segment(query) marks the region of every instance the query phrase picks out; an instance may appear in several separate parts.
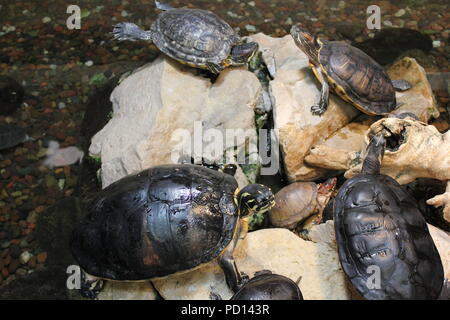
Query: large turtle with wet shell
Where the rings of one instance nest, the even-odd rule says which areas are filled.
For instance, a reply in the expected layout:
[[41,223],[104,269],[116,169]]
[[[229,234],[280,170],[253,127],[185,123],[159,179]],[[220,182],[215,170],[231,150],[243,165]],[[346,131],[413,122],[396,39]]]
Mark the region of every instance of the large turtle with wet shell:
[[258,44],[254,42],[242,43],[241,39],[229,24],[213,13],[209,11],[197,9],[184,9],[173,8],[168,5],[155,1],[157,8],[163,11],[147,32],[143,30],[133,23],[123,22],[116,25],[113,31],[115,39],[132,41],[139,40],[152,41],[158,49],[170,57],[180,62],[197,68],[206,69],[216,74],[230,66],[241,66],[248,62],[258,50]]
[[291,34],[297,46],[308,56],[312,70],[322,86],[321,96],[318,105],[312,106],[311,110],[314,115],[322,115],[328,109],[330,87],[337,95],[363,112],[369,115],[386,115],[397,108],[396,91],[404,91],[411,88],[411,84],[404,80],[392,80],[382,66],[361,50],[342,41],[326,41],[315,37],[302,27],[296,25],[291,28]]
[[70,245],[73,256],[82,269],[88,274],[89,284],[86,288],[94,288],[99,279],[122,281],[135,281],[152,279],[192,270],[217,258],[224,271],[228,285],[234,291],[239,290],[242,280],[233,259],[232,253],[239,239],[245,236],[247,229],[246,215],[267,211],[274,206],[274,196],[269,188],[258,184],[250,185],[239,191],[237,181],[231,175],[199,166],[186,164],[153,167],[138,174],[124,178],[104,189],[88,206],[88,213],[74,229]]
[[361,174],[347,181],[339,191],[334,203],[334,216],[336,237],[341,265],[354,286],[365,298],[378,300],[395,299],[438,299],[444,282],[443,266],[441,259],[416,200],[401,186],[393,179],[380,173],[381,161],[384,154],[386,142],[382,134],[373,137],[369,145]]

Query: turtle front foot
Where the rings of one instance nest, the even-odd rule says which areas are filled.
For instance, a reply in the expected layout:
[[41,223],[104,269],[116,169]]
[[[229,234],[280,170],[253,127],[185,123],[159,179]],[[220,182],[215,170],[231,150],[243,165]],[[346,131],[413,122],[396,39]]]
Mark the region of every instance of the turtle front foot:
[[327,108],[323,105],[319,103],[319,105],[312,106],[311,109],[312,114],[317,116],[321,116],[326,112]]
[[450,185],[449,183],[449,188],[447,192],[441,195],[439,195],[427,201],[427,204],[433,206],[437,208],[440,207],[444,207],[444,219],[449,222],[450,222]]
[[84,298],[95,300],[100,292],[103,288],[105,283],[102,279],[92,278],[83,272],[82,273],[81,284],[80,293]]
[[133,23],[126,22],[122,22],[115,25],[112,33],[115,40],[126,41],[147,40],[147,41],[151,40],[151,33],[143,30]]

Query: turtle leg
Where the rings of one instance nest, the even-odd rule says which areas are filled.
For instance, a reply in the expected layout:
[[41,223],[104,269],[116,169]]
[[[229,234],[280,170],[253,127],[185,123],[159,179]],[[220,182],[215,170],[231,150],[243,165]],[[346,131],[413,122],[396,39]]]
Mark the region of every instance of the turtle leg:
[[100,279],[91,276],[82,271],[81,274],[81,279],[80,286],[81,284],[80,293],[83,297],[90,299],[96,299],[99,293],[103,288],[104,286],[104,281]]
[[396,90],[401,92],[406,91],[412,88],[412,84],[405,80],[393,80],[391,81],[393,85]]
[[152,35],[150,31],[145,31],[139,27],[135,24],[127,22],[123,22],[115,25],[113,32],[114,39],[121,41],[127,40],[132,41],[140,40],[151,41],[152,39]]
[[235,262],[233,257],[233,253],[238,244],[240,240],[244,239],[248,231],[248,223],[246,219],[242,219],[239,224],[238,228],[229,246],[225,250],[222,254],[219,259],[219,264],[223,271],[224,272],[227,284],[232,290],[233,292],[237,292],[248,280],[248,278],[246,275],[242,276],[238,270]]
[[324,114],[328,108],[329,102],[329,89],[330,91],[329,85],[320,69],[320,67],[316,67],[316,74],[317,74],[322,85],[321,97],[320,98],[318,105],[311,106],[311,110],[312,114],[320,116]]
[[214,74],[218,74],[224,70],[224,67],[220,65],[212,63],[207,63],[206,65],[208,70],[212,73]]

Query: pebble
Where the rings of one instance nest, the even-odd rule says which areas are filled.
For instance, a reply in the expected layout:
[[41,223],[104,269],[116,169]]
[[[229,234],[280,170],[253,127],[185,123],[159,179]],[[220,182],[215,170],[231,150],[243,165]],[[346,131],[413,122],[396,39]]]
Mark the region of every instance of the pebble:
[[256,32],[256,30],[257,30],[255,26],[248,24],[245,26],[245,29],[249,32]]
[[437,40],[436,40],[432,42],[433,46],[433,48],[439,48],[441,45],[441,41]]
[[60,109],[62,109],[66,108],[66,104],[64,102],[60,102],[58,105],[59,110]]
[[46,260],[48,255],[47,252],[42,252],[37,255],[37,263],[40,264],[44,264]]
[[26,269],[22,268],[18,268],[16,271],[16,275],[20,276],[24,276],[28,274],[28,271]]
[[85,62],[85,65],[89,67],[93,66],[94,64],[95,63],[91,60],[89,60]]
[[2,243],[0,247],[0,248],[5,249],[9,247],[10,247],[10,241],[6,241]]
[[19,259],[21,263],[22,265],[23,263],[23,265],[28,263],[32,257],[32,254],[27,251],[25,251],[20,255]]
[[396,16],[394,17],[401,17],[406,14],[406,10],[402,8],[403,9],[398,10],[394,15]]
[[52,19],[49,17],[44,17],[42,20],[43,23],[46,24],[44,23],[49,23]]

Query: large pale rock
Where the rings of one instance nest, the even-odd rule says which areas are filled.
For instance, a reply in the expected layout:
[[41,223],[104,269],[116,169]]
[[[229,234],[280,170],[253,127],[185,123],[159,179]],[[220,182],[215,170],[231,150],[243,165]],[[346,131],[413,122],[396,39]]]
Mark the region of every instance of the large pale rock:
[[[351,299],[350,291],[347,286],[347,282],[341,269],[336,249],[325,242],[317,242],[305,241],[286,229],[265,229],[248,234],[236,250],[234,254],[237,266],[241,272],[253,277],[256,272],[263,270],[269,270],[275,273],[286,276],[295,281],[301,277],[300,287],[305,299],[311,300],[330,299]],[[203,299],[209,299],[219,296],[223,299],[229,299],[233,294],[226,284],[224,274],[216,262],[212,262],[193,271],[153,281],[155,287],[164,298],[173,300],[188,299],[198,300]]]
[[260,33],[250,37],[252,40],[258,42],[263,53],[263,57],[268,65],[274,78],[270,83],[270,92],[273,105],[275,128],[279,130],[279,138],[287,177],[291,182],[301,180],[313,180],[323,175],[324,170],[307,166],[303,161],[312,146],[324,142],[328,137],[351,121],[360,112],[355,108],[334,95],[331,95],[329,110],[322,116],[316,116],[311,113],[311,107],[319,101],[321,87],[310,69],[308,58],[295,44],[290,35],[280,38],[273,38]]
[[[225,70],[213,85],[208,79],[196,74],[195,70],[183,66],[166,58],[161,57],[125,78],[110,96],[113,106],[113,117],[103,130],[93,137],[90,149],[91,155],[101,158],[103,188],[123,177],[156,165],[172,163],[178,160],[177,156],[193,155],[197,157],[204,155],[208,147],[213,146],[212,142],[223,144],[226,129],[245,130],[236,136],[247,137],[251,144],[257,145],[254,108],[262,101],[262,88],[256,76],[244,69],[234,68]],[[245,143],[245,139],[233,144],[241,150]],[[208,129],[217,129],[213,134],[208,136]],[[220,159],[223,154],[214,154],[215,158],[210,160]],[[215,138],[215,133],[219,132],[221,140]],[[200,133],[194,137],[194,131]],[[225,145],[221,150],[228,149]],[[201,132],[202,128],[204,141]]]
[[154,300],[158,298],[158,295],[152,285],[150,281],[138,282],[121,282],[107,281],[104,287],[98,296],[98,300]]
[[397,102],[402,105],[391,114],[395,115],[409,112],[416,115],[420,121],[427,123],[431,118],[438,118],[440,114],[433,92],[425,71],[423,67],[420,66],[414,58],[406,57],[397,61],[388,69],[388,73],[392,80],[397,80],[404,79],[411,83],[412,88],[404,92],[397,92]]

